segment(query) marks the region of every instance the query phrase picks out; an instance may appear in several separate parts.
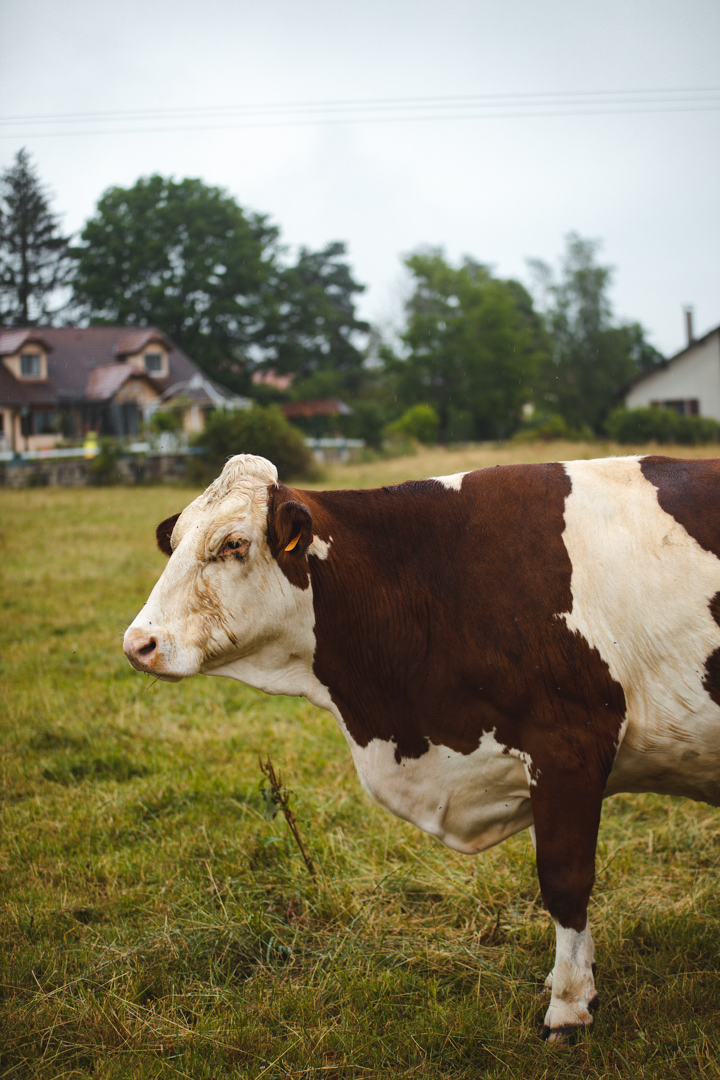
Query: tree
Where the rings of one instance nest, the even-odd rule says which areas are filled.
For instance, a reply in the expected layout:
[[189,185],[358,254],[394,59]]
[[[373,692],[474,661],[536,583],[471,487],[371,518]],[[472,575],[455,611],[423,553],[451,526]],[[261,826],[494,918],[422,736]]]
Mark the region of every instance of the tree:
[[350,386],[362,367],[363,357],[355,338],[368,327],[354,316],[354,295],[362,290],[344,260],[345,246],[335,241],[316,253],[302,247],[296,262],[288,264],[279,243],[279,231],[265,216],[244,211],[229,193],[195,179],[173,180],[156,175],[139,179],[131,189],[111,188],[100,199],[96,213],[82,231],[74,289],[79,314],[95,323],[152,324],[167,332],[205,371],[236,391],[248,392],[252,370],[272,367],[305,379],[322,374],[336,388]]
[[598,265],[596,259],[600,241],[583,239],[573,232],[566,237],[566,248],[559,277],[555,277],[550,267],[537,259],[529,262],[543,297],[546,325],[552,341],[552,354],[542,373],[538,403],[549,405],[577,430],[587,423],[596,433],[602,431],[604,422],[615,401],[616,392],[641,371],[649,370],[663,358],[646,340],[644,331],[638,323],[614,325],[608,292],[612,278],[612,268]]
[[60,232],[60,218],[51,211],[49,198],[25,149],[20,149],[14,163],[0,176],[0,324],[7,326],[25,326],[52,321],[64,305],[58,303],[58,293],[68,282],[72,264],[69,254],[71,241]]
[[363,350],[359,346],[359,335],[369,332],[369,324],[358,319],[355,312],[355,296],[366,288],[356,281],[345,259],[346,245],[336,241],[315,252],[302,246],[296,262],[278,272],[275,285],[274,308],[265,331],[266,365],[275,367],[280,373],[295,373],[299,380],[294,391],[304,396],[331,396],[339,392],[356,393],[365,379]]
[[494,278],[487,267],[466,257],[457,268],[450,265],[439,248],[413,253],[405,262],[414,279],[414,291],[407,305],[408,323],[402,338],[409,351],[408,357],[396,361],[398,396],[403,403],[428,402],[438,411],[440,442],[445,442],[457,435],[453,420],[464,413],[469,421],[464,437],[479,438],[507,437],[519,423],[523,404],[530,398],[543,347],[542,332],[528,292],[517,282]]
[[263,215],[245,212],[227,192],[192,178],[178,181],[155,175],[139,179],[132,188],[111,187],[99,200],[96,214],[85,224],[78,253],[73,295],[80,314],[92,322],[158,326],[190,353],[201,367],[230,385],[233,373],[243,375],[248,356],[262,331],[267,311],[266,288],[274,272],[278,231]]

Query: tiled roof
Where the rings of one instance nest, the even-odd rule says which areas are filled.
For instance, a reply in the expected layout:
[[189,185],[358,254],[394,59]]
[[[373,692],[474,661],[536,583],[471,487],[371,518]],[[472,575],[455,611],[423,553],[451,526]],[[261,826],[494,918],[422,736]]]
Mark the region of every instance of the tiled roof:
[[5,330],[0,330],[0,356],[5,355],[15,355],[24,345],[35,343],[44,346],[47,351],[50,351],[52,347],[45,338],[32,328],[27,329]]
[[103,401],[112,398],[117,392],[129,379],[140,378],[151,384],[153,389],[157,390],[155,383],[149,376],[128,364],[120,362],[96,367],[90,370],[85,391],[85,400]]
[[[159,393],[178,382],[190,379],[200,371],[186,354],[155,328],[137,330],[125,327],[44,328],[0,331],[4,343],[10,335],[33,335],[35,340],[41,339],[48,351],[48,380],[43,382],[18,380],[8,371],[0,359],[0,406],[45,405],[58,405],[85,400],[91,370],[99,366],[124,366],[117,358],[117,345],[120,340],[126,348],[128,338],[135,334],[134,345],[142,338],[145,342],[162,340],[168,348],[169,375],[162,379],[153,376],[153,382]],[[142,345],[135,351],[141,351]]]
[[114,352],[117,357],[122,357],[137,354],[143,350],[152,342],[159,342],[169,349],[173,348],[172,342],[161,332],[153,328],[142,329],[126,331],[117,338],[114,348]]
[[48,406],[56,405],[57,400],[57,389],[50,380],[18,380],[5,366],[0,359],[0,406],[13,407],[21,407],[25,405]]
[[169,402],[176,398],[181,398],[189,400],[197,404],[242,408],[249,408],[252,403],[249,399],[238,395],[198,373],[188,380],[184,380],[171,386],[162,393],[160,400],[164,403]]

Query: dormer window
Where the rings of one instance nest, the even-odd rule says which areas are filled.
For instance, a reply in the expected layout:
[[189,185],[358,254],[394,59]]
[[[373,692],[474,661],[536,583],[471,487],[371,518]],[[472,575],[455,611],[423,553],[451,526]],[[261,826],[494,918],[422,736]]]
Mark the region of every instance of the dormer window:
[[159,374],[162,372],[163,364],[163,354],[159,352],[146,352],[144,355],[144,360],[145,370],[150,374]]
[[22,378],[41,378],[41,358],[39,354],[33,353],[22,353],[20,357],[20,373]]

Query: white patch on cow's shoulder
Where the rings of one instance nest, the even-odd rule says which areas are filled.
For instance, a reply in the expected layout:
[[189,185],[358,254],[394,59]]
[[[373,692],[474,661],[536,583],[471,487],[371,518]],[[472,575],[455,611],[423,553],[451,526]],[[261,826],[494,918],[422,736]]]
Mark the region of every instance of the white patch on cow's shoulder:
[[447,490],[454,490],[460,492],[463,478],[467,475],[470,470],[444,476],[436,476],[427,478],[441,483]]
[[658,489],[642,475],[640,459],[626,458],[564,463],[573,487],[566,501],[563,539],[572,564],[572,611],[563,616],[570,630],[578,632],[600,653],[614,679],[622,685],[627,703],[627,715],[615,764],[606,793],[635,790],[684,795],[720,802],[720,710],[703,687],[705,659],[720,645],[720,629],[710,613],[709,602],[720,589],[720,560],[704,549],[658,502]]
[[332,541],[332,537],[331,536],[327,542],[314,535],[312,541],[307,550],[307,554],[316,556],[322,560],[327,559]]

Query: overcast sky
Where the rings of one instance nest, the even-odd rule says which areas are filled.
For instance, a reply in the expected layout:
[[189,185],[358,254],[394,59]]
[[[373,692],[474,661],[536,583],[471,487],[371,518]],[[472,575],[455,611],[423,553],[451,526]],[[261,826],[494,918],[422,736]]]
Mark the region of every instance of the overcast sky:
[[[228,189],[242,205],[271,215],[288,243],[316,247],[336,239],[348,241],[351,265],[368,288],[361,305],[364,316],[382,322],[397,318],[402,291],[400,257],[422,244],[442,245],[453,260],[467,252],[499,273],[527,280],[526,257],[557,261],[569,230],[603,240],[602,259],[616,268],[613,296],[617,316],[642,321],[655,345],[668,355],[683,346],[682,304],[694,304],[697,335],[720,323],[720,4],[715,0],[503,0],[413,0],[303,0],[232,0],[141,0],[102,5],[95,0],[0,0],[0,110],[3,118],[139,110],[146,114],[120,121],[102,115],[71,123],[24,121],[0,127],[0,167],[9,164],[20,146],[28,147],[70,230],[80,229],[104,189],[152,172],[200,178]],[[440,108],[443,119],[425,119],[435,106],[412,104],[409,119],[396,123],[397,105],[359,123],[348,123],[348,107],[306,124],[307,110],[292,116],[292,103],[532,94],[512,108],[493,102],[463,110],[474,118],[457,118],[457,106]],[[703,88],[701,95],[654,95],[654,104],[622,106],[611,115],[536,115],[577,110],[577,97],[545,99],[542,94],[612,91],[684,91]],[[151,120],[146,110],[265,105],[282,104],[274,116],[228,116]]]

